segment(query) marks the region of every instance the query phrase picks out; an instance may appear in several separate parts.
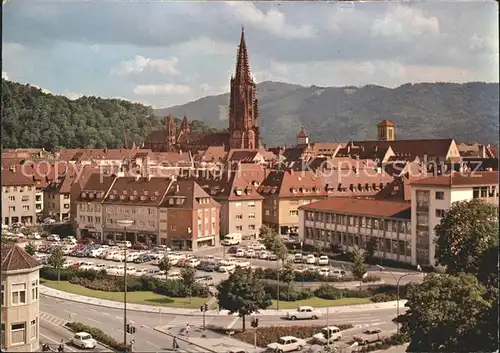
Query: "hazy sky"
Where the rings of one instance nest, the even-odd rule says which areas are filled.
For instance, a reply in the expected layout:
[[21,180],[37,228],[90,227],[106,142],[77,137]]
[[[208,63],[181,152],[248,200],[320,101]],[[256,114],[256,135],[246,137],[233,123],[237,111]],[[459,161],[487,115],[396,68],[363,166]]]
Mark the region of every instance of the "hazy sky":
[[333,86],[377,84],[392,87],[408,82],[464,81],[498,81],[498,2],[371,2],[350,4],[301,2],[159,2],[137,0],[133,2],[89,1],[67,1],[3,0],[3,50],[2,75],[10,80],[33,84],[56,94],[64,94],[71,98],[86,95],[123,98],[152,105],[157,108],[180,104],[204,96],[228,91],[230,75],[234,72],[236,52],[242,26],[244,26],[252,71],[257,82],[272,80],[306,85]]

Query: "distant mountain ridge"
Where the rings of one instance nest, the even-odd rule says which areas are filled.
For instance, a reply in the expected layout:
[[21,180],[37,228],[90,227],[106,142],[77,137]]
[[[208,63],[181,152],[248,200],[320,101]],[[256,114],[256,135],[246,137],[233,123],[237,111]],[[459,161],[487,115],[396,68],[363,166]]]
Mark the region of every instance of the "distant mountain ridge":
[[[385,118],[396,123],[396,139],[445,138],[454,138],[458,141],[469,142],[497,143],[499,126],[499,92],[498,83],[473,82],[464,84],[450,83],[429,83],[405,84],[394,89],[373,85],[358,87],[322,87],[314,86],[306,87],[298,85],[278,82],[267,81],[257,84],[257,96],[260,104],[261,130],[265,143],[270,146],[294,144],[298,132],[303,125],[307,128],[313,141],[333,141],[368,140],[376,138],[376,124]],[[200,120],[215,128],[227,128],[229,93],[219,95],[209,96],[181,105],[155,110],[156,115],[163,116],[170,114],[177,116],[187,116],[189,120]]]

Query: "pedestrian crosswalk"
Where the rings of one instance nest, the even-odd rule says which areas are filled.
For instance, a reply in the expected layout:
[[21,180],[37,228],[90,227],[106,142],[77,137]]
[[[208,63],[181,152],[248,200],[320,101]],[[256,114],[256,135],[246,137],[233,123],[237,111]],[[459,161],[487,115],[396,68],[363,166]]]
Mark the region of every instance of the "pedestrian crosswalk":
[[[195,316],[177,315],[170,320],[162,324],[171,327],[184,327],[188,324],[193,327],[199,327],[203,326],[203,317],[201,316]],[[205,324],[208,325],[213,322],[216,318],[212,316],[207,316],[205,319]]]
[[57,326],[63,326],[68,322],[65,320],[60,318],[49,314],[44,312],[40,312],[40,319]]

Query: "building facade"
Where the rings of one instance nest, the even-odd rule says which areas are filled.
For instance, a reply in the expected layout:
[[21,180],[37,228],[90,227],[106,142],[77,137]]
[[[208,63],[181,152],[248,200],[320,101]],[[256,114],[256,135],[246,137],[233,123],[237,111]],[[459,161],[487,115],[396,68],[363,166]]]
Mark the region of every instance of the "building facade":
[[35,182],[21,173],[14,170],[2,170],[2,224],[11,225],[16,223],[29,224],[36,224],[37,219],[36,214],[36,191]]
[[412,264],[435,266],[435,237],[434,228],[440,223],[441,219],[454,202],[478,199],[493,204],[498,207],[499,193],[498,172],[478,172],[467,174],[454,173],[450,175],[432,177],[416,180],[410,184],[412,212]]
[[39,348],[39,270],[41,268],[40,263],[26,253],[23,249],[15,245],[1,247],[1,298],[2,302],[1,335],[1,343],[2,351],[13,352],[36,352]]
[[375,240],[376,247],[375,256],[384,259],[412,263],[411,252],[411,218],[410,203],[348,198],[330,198],[299,207],[299,239],[307,244],[319,245],[326,248],[333,244],[340,246],[345,250],[351,250],[355,246],[361,249],[366,249],[371,237]]

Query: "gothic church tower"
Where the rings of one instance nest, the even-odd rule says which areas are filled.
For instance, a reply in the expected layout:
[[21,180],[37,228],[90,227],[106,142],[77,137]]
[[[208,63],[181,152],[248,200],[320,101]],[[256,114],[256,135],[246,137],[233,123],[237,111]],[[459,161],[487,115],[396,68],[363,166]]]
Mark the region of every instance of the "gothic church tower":
[[256,98],[256,86],[251,76],[247,49],[244,35],[244,31],[242,28],[240,43],[238,50],[236,68],[235,74],[231,77],[230,84],[229,128],[230,136],[230,148],[235,149],[255,149],[259,148],[260,135],[259,122],[258,102]]

